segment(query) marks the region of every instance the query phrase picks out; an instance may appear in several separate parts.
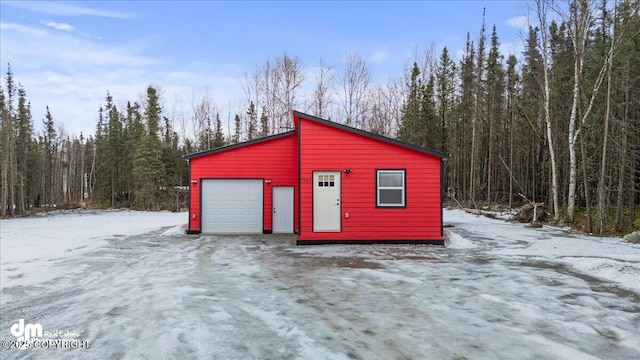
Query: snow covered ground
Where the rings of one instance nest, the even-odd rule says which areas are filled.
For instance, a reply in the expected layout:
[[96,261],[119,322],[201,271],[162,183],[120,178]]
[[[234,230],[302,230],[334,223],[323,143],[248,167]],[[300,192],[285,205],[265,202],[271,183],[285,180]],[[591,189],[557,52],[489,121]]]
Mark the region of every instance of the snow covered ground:
[[20,319],[48,330],[70,330],[89,343],[89,349],[1,349],[0,358],[161,359],[165,358],[276,359],[623,359],[640,358],[640,246],[625,243],[618,239],[589,237],[550,227],[538,229],[447,209],[444,222],[455,226],[449,230],[448,247],[410,246],[293,246],[294,236],[186,236],[181,230],[187,214],[116,211],[73,211],[23,219],[0,220],[0,340],[15,340],[9,328]]

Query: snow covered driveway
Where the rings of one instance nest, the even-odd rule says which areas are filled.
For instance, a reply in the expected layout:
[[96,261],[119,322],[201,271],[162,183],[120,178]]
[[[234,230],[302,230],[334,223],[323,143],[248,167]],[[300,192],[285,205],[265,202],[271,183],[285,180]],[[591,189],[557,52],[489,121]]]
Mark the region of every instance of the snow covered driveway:
[[[71,213],[51,217],[0,221],[1,289],[0,340],[15,340],[9,328],[20,319],[48,330],[72,330],[89,343],[89,349],[2,349],[1,358],[164,359],[429,359],[640,359],[640,247],[616,239],[583,237],[552,228],[536,229],[454,211],[445,211],[445,223],[454,224],[451,247],[403,246],[333,246],[293,247],[293,236],[185,236],[173,226],[186,222],[186,214],[123,212]],[[82,224],[96,228],[85,233]]]

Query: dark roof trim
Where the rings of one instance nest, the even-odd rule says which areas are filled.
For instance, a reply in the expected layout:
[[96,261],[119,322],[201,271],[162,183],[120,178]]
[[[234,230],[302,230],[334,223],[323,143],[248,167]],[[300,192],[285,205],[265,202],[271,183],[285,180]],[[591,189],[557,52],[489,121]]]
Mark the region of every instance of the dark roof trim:
[[362,130],[338,123],[323,119],[293,110],[293,116],[299,117],[343,130],[360,135],[395,145],[410,149],[430,155],[446,160],[451,156],[445,153],[429,149],[394,139]]
[[296,134],[294,130],[286,132],[256,139],[243,142],[236,144],[228,145],[221,147],[199,152],[186,155],[182,156],[186,160],[220,152],[226,151],[242,147],[256,144],[277,139]]

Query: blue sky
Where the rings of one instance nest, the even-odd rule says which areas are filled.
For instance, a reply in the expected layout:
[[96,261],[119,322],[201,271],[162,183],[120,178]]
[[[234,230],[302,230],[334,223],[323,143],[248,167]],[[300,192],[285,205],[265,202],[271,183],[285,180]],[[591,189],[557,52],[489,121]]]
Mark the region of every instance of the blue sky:
[[48,104],[57,123],[63,123],[68,134],[94,133],[98,109],[109,90],[118,106],[123,106],[127,100],[139,100],[148,85],[161,87],[166,115],[183,113],[188,117],[193,96],[208,89],[224,117],[247,106],[241,85],[244,74],[284,53],[300,58],[304,69],[311,70],[322,59],[327,64],[337,66],[347,53],[359,55],[367,61],[375,81],[383,82],[402,74],[404,68],[412,62],[416,53],[434,46],[438,55],[445,44],[454,56],[462,53],[467,32],[477,41],[484,7],[488,32],[496,24],[503,53],[520,53],[522,49],[521,30],[526,23],[527,3],[523,1],[260,1],[225,2],[221,1],[124,1],[92,2],[86,1],[56,2],[0,1],[0,58],[3,78],[9,62],[16,79],[24,86],[31,101],[34,121],[38,130]]

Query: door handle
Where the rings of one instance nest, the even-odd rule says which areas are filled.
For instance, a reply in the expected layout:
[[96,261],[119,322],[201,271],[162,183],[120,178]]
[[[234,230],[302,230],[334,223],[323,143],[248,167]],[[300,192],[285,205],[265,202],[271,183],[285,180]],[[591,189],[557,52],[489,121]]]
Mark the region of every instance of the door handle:
[[274,207],[273,209],[273,213],[276,213],[276,209]]

